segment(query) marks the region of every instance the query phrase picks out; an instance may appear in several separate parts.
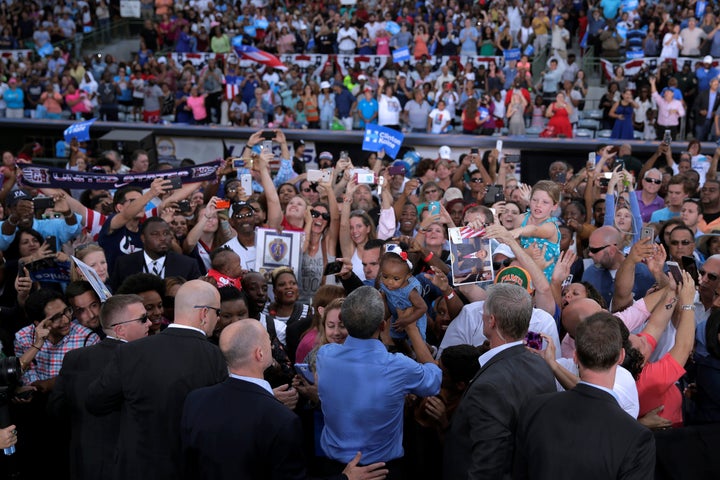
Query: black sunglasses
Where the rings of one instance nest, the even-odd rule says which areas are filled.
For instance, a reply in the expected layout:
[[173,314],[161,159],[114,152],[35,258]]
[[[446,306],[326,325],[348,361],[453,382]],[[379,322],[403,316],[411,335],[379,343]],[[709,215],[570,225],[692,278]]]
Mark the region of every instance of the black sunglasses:
[[594,254],[598,253],[603,250],[611,246],[615,245],[617,244],[610,244],[599,247],[589,247],[588,249],[590,253]]
[[143,324],[148,321],[148,315],[144,314],[142,317],[135,319],[119,322],[111,325],[111,327],[115,326],[134,322],[138,322],[142,324]]
[[692,244],[694,244],[694,242],[690,240],[673,240],[669,243],[673,246],[681,245],[686,246]]
[[475,178],[471,178],[470,181],[476,183],[483,183],[483,179],[481,177],[477,177]]
[[512,262],[515,259],[509,258],[506,259],[500,262],[494,262],[492,263],[494,271],[498,271],[506,267],[510,266]]
[[325,220],[328,221],[330,220],[330,214],[328,213],[320,212],[314,209],[310,211],[312,218],[316,218],[321,217]]
[[662,184],[662,180],[655,179],[651,178],[644,178],[645,181],[655,184],[659,185]]

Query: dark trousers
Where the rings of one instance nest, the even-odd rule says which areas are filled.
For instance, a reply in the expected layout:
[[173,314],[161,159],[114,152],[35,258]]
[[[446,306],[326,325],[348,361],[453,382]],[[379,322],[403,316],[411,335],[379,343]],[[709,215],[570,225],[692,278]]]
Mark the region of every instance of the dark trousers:
[[[386,480],[406,480],[404,462],[404,458],[398,458],[385,462],[385,468],[389,470]],[[340,475],[347,465],[340,462],[326,458],[321,459],[319,467],[321,476],[325,476]],[[360,465],[367,465],[361,460]]]
[[704,141],[708,140],[708,138],[712,139],[714,135],[713,128],[714,120],[712,116],[711,118],[702,120],[695,124],[695,139],[700,141]]
[[664,134],[666,130],[670,130],[673,140],[676,140],[679,129],[679,126],[666,126],[657,124],[656,129],[656,136],[657,140],[663,140]]

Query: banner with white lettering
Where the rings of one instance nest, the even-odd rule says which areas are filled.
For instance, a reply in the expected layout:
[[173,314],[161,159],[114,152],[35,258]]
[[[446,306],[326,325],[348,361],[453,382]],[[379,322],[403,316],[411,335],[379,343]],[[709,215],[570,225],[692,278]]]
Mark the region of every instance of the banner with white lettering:
[[404,139],[404,135],[402,132],[385,127],[373,124],[367,124],[365,132],[362,147],[363,150],[377,152],[383,149],[387,155],[394,159],[397,155]]
[[127,186],[135,186],[147,189],[155,178],[180,177],[184,183],[194,183],[206,181],[214,181],[216,177],[216,171],[221,163],[220,159],[210,162],[194,166],[156,172],[133,173],[125,174],[107,174],[83,172],[31,164],[18,164],[22,171],[21,184],[36,188],[100,189],[115,189]]

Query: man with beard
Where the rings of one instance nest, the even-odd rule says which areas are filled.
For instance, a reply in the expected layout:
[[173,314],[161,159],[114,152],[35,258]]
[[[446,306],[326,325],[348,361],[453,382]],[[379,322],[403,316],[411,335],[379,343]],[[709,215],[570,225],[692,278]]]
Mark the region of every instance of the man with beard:
[[703,218],[698,224],[699,230],[705,233],[710,233],[715,229],[720,227],[720,181],[707,179],[700,191],[700,199],[703,210]]
[[240,258],[242,268],[246,270],[255,270],[255,258],[256,254],[255,239],[255,229],[259,226],[258,221],[258,216],[253,206],[247,202],[236,202],[232,204],[229,213],[229,222],[233,229],[237,232],[237,236],[225,243],[223,247],[228,248],[235,252]]
[[142,226],[141,232],[142,250],[119,258],[115,264],[110,282],[113,289],[117,288],[126,277],[135,273],[145,272],[164,278],[177,276],[190,280],[200,277],[200,273],[197,262],[186,256],[170,250],[173,235],[169,225],[161,217],[150,217]]

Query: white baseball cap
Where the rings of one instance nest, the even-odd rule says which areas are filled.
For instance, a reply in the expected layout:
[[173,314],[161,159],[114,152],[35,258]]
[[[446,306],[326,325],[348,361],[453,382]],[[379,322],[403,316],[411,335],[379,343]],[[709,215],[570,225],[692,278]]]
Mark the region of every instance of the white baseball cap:
[[450,147],[444,145],[439,148],[438,153],[440,158],[443,159],[447,160],[451,160],[451,158],[452,152]]

